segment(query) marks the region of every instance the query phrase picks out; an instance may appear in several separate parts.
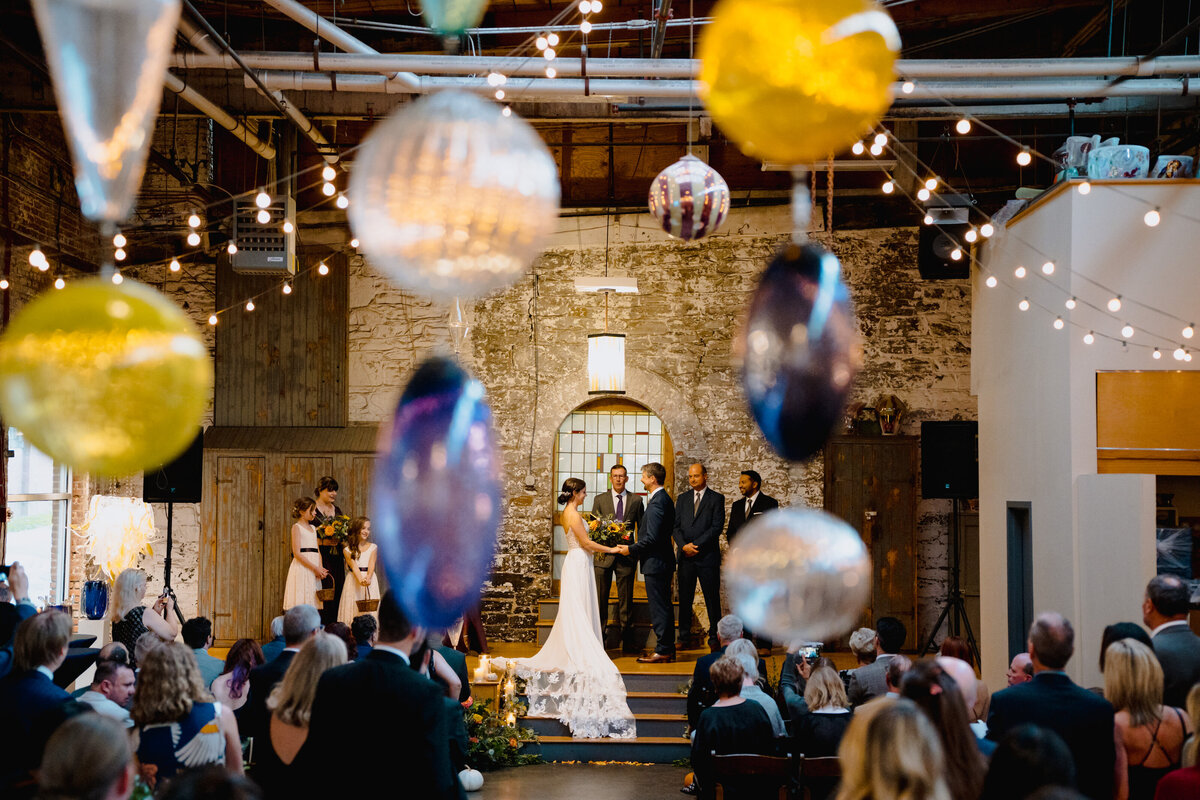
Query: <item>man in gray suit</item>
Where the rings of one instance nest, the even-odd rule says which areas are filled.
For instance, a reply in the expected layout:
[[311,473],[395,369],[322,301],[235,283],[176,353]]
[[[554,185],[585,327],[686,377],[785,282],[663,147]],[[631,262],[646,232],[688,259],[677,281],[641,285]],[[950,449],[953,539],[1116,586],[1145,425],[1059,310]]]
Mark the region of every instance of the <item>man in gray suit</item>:
[[1187,618],[1190,605],[1188,585],[1175,575],[1158,575],[1148,583],[1143,604],[1143,619],[1146,626],[1151,629],[1152,646],[1161,664],[1164,677],[1164,705],[1184,708],[1190,688],[1200,681],[1200,638],[1189,630]]
[[877,655],[874,662],[851,671],[847,696],[851,706],[858,706],[878,696],[885,695],[888,691],[886,680],[887,669],[893,657],[904,645],[907,634],[904,624],[894,617],[882,617],[877,622],[875,639]]
[[[636,561],[628,556],[601,553],[594,556],[594,566],[601,624],[606,628],[605,649],[614,649],[619,646],[626,652],[635,652],[635,644],[632,637],[632,601],[636,568]],[[636,532],[645,511],[641,497],[626,490],[628,475],[626,467],[618,464],[610,468],[611,491],[595,494],[592,512],[602,517],[610,516],[631,524]],[[609,598],[614,572],[616,577],[617,595],[617,623],[613,623],[609,616]]]

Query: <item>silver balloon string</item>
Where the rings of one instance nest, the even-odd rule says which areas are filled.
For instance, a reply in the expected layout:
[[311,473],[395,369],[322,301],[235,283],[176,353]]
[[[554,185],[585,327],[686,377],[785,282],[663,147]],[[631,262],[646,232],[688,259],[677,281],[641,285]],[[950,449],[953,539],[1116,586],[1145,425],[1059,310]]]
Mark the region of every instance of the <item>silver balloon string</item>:
[[808,239],[808,233],[811,220],[812,204],[808,182],[808,168],[803,166],[793,166],[792,171],[793,184],[792,189],[792,223],[793,227],[792,240],[797,244],[805,244]]

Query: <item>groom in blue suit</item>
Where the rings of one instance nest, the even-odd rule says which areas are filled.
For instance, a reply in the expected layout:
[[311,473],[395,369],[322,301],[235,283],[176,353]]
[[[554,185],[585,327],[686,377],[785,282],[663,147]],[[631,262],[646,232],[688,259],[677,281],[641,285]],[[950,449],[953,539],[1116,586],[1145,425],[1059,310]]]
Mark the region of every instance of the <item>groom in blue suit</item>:
[[651,462],[642,468],[641,481],[647,492],[645,511],[638,529],[637,541],[631,545],[619,545],[620,555],[631,556],[641,561],[652,624],[657,640],[654,654],[637,658],[640,663],[664,663],[674,661],[675,654],[674,616],[672,606],[672,583],[676,562],[671,535],[674,527],[675,508],[663,487],[666,475],[665,467],[661,463]]

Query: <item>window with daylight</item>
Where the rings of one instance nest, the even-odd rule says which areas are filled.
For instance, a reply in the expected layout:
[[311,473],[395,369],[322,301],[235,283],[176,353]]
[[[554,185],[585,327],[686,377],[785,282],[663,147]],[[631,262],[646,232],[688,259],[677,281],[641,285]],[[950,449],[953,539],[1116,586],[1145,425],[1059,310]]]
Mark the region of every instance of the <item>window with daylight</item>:
[[3,563],[21,562],[29,578],[29,595],[36,605],[59,604],[66,598],[71,485],[69,469],[34,448],[16,428],[8,428],[8,443],[11,454],[8,463],[8,507],[9,515]]
[[[642,466],[651,462],[661,462],[668,469],[667,486],[673,485],[670,460],[663,455],[673,453],[669,435],[659,418],[646,407],[633,401],[617,398],[603,398],[589,402],[567,415],[560,426],[555,444],[553,493],[556,497],[564,481],[569,477],[578,477],[586,483],[588,494],[583,510],[590,510],[596,493],[611,490],[609,471],[616,464],[624,465],[630,475],[626,490],[645,497],[639,477]],[[556,591],[567,549],[565,533],[560,520],[561,506],[556,506],[553,521],[553,578]]]

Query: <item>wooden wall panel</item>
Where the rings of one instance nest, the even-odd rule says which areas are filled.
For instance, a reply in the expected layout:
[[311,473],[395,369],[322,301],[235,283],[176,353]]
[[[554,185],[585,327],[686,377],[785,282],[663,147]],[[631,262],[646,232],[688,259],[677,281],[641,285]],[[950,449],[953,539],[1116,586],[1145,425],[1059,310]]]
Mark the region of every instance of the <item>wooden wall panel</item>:
[[215,630],[214,637],[222,642],[231,641],[243,635],[252,635],[263,628],[262,611],[262,595],[265,589],[261,571],[265,556],[263,552],[265,461],[262,457],[221,457],[216,460],[216,485],[215,571],[212,594],[214,606],[210,611]]
[[1097,427],[1098,471],[1102,473],[1120,473],[1194,475],[1200,474],[1200,428],[1195,415],[1196,398],[1200,396],[1200,371],[1117,371],[1097,373]]
[[[217,267],[217,308],[233,308],[221,315],[217,330],[214,424],[224,426],[344,426],[347,422],[347,359],[348,280],[346,255],[326,250],[298,248],[297,256],[300,272],[294,280],[294,292],[282,295],[282,278],[235,273],[223,255]],[[311,268],[323,257],[331,272],[323,277]],[[249,313],[242,308],[247,298],[255,296],[255,310]]]

